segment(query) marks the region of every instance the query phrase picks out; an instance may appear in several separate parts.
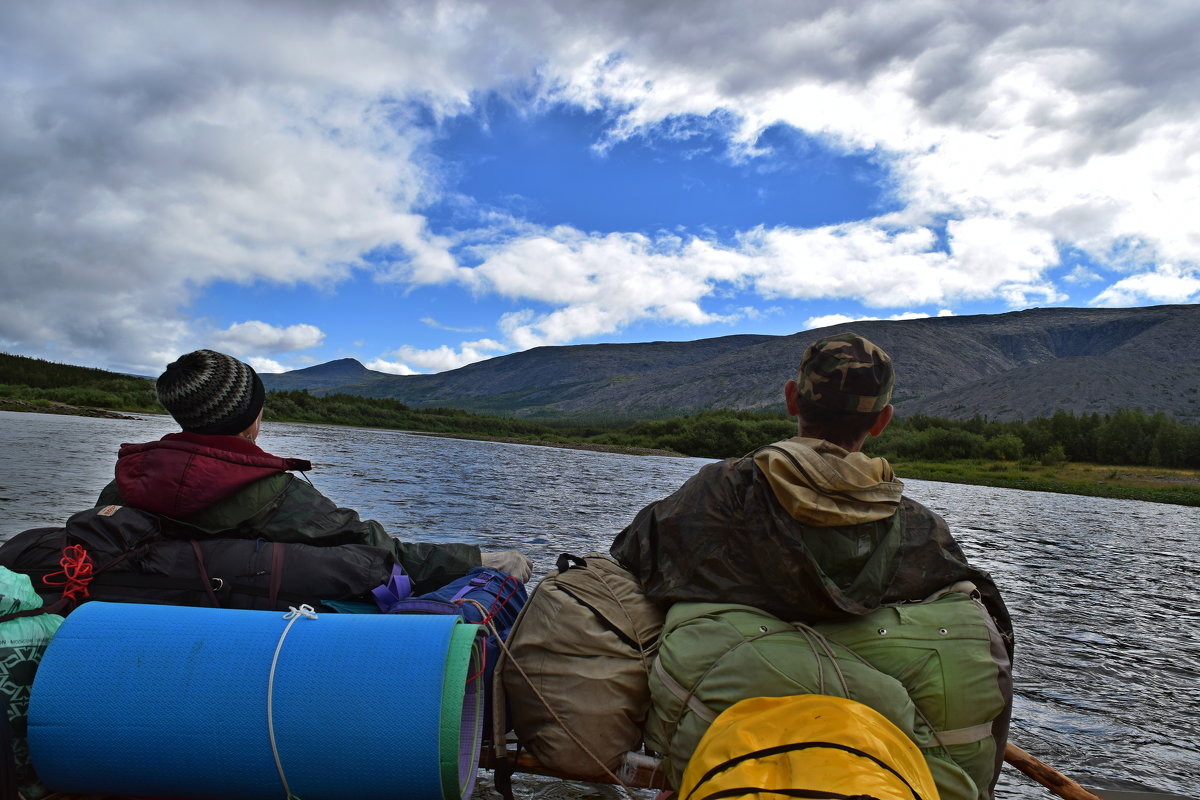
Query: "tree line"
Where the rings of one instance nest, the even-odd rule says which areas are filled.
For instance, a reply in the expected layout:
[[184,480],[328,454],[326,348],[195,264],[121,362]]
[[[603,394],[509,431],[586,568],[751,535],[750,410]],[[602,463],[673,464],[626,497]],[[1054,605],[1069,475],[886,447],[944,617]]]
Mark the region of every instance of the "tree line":
[[1023,421],[994,421],[978,416],[965,420],[951,420],[917,415],[895,420],[870,448],[872,453],[891,457],[927,460],[988,459],[1007,461],[1033,460],[1049,466],[1071,461],[1102,464],[1181,468],[1200,468],[1200,426],[1184,424],[1160,412],[1148,413],[1140,409],[1120,409],[1110,414],[1090,413],[1079,415],[1060,410],[1050,417]]
[[102,370],[61,364],[44,360],[0,353],[0,399],[6,398],[36,405],[59,403],[67,405],[129,411],[164,412],[155,395],[153,382],[145,378]]
[[[994,421],[978,416],[962,421],[919,415],[896,418],[885,432],[865,447],[872,454],[899,460],[947,461],[973,459],[1040,463],[1049,467],[1070,461],[1105,464],[1200,468],[1200,427],[1184,424],[1162,413],[1147,413],[1139,409],[1122,409],[1111,414],[1056,412],[1052,417],[1021,421]],[[720,458],[742,455],[760,446],[796,435],[796,420],[781,414],[725,410],[700,412],[690,415],[647,421],[601,420],[585,424],[484,416],[453,409],[413,409],[398,401],[337,394],[317,397],[302,391],[270,393],[265,417],[271,419],[407,429],[427,432],[520,438],[568,443],[577,442],[623,447],[665,450],[693,457]]]
[[[795,421],[782,414],[725,410],[634,422],[626,420],[552,421],[481,415],[450,408],[412,408],[396,400],[345,394],[317,396],[303,390],[269,392],[263,417],[269,420],[376,427],[467,436],[512,438],[664,450],[695,457],[718,458],[742,455],[762,445],[795,435]],[[1104,464],[1200,469],[1200,426],[1184,424],[1160,412],[1150,414],[1140,409],[1121,409],[1110,414],[1057,412],[1052,417],[1021,421],[997,421],[978,416],[962,421],[918,415],[896,418],[882,436],[865,446],[869,453],[897,460],[948,461],[966,459],[1037,462],[1050,467],[1068,461]],[[0,353],[0,408],[6,398],[33,403],[55,403],[115,410],[166,413],[155,397],[152,379]]]

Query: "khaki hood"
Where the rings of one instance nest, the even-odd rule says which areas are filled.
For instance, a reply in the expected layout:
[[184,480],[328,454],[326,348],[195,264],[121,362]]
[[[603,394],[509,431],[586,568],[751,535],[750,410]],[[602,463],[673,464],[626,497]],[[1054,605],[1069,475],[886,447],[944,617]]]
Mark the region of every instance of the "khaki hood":
[[851,452],[824,440],[796,437],[761,448],[754,456],[754,463],[767,478],[777,499],[786,511],[799,522],[818,527],[828,527],[859,524],[884,519],[895,512],[901,500],[903,485],[895,476],[888,462],[882,458],[871,458],[860,452]]

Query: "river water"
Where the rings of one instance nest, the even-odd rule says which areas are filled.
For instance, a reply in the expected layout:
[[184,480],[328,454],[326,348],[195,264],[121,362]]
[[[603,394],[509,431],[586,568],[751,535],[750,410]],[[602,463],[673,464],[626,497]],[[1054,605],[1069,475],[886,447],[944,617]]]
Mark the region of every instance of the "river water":
[[[944,515],[970,560],[990,572],[1005,595],[1017,630],[1013,742],[1084,784],[1095,788],[1152,789],[1199,797],[1200,764],[1200,512],[1196,508],[906,480],[906,494]],[[259,442],[269,453],[312,460],[311,479],[323,493],[404,538],[474,542],[488,549],[519,547],[534,559],[535,577],[551,569],[559,552],[606,551],[611,539],[643,505],[674,490],[706,461],[696,459],[635,456],[429,437],[398,432],[276,423],[266,425]],[[169,418],[149,416],[129,421],[0,412],[0,541],[26,528],[60,524],[73,512],[90,507],[111,474],[118,444],[151,440],[177,429]],[[561,797],[615,797],[610,789],[530,779],[516,786],[519,794],[544,800]],[[996,794],[1000,798],[1048,798],[1049,793],[1007,766]],[[484,780],[476,797],[496,797]]]

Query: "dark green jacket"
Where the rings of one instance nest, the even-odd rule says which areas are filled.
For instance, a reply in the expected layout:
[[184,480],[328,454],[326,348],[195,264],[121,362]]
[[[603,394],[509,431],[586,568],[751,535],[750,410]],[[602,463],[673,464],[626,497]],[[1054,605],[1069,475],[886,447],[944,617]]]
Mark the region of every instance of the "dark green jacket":
[[340,508],[304,479],[289,471],[311,467],[307,462],[271,456],[241,437],[173,434],[147,444],[121,445],[114,480],[102,491],[97,505],[129,505],[166,516],[196,531],[197,537],[263,538],[272,541],[319,545],[368,544],[391,551],[413,580],[415,593],[433,590],[461,576],[480,563],[479,547],[463,543],[410,543],[392,537],[375,520],[363,520],[351,509]]
[[[646,506],[614,540],[610,553],[639,578],[648,597],[666,606],[681,601],[736,603],[759,608],[785,620],[815,623],[838,621],[873,611],[882,605],[921,600],[959,581],[972,581],[1011,648],[1012,624],[1002,599],[989,574],[970,565],[941,517],[900,493],[901,486],[882,459],[867,459],[824,442],[797,438],[761,449],[750,456],[708,464],[672,495]],[[843,525],[835,522],[867,516],[875,518]],[[858,470],[848,479],[838,470]],[[776,457],[769,468],[764,457]],[[830,524],[812,524],[814,518]]]

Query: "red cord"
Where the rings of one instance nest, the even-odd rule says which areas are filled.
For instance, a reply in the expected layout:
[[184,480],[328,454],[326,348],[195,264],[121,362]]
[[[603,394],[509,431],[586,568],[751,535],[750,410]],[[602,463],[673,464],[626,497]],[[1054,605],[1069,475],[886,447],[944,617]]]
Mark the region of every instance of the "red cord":
[[[63,570],[44,576],[43,581],[47,586],[63,586],[62,598],[70,600],[88,597],[90,593],[88,587],[93,577],[93,562],[86,549],[80,545],[73,545],[64,548],[60,564]],[[51,580],[61,574],[63,580]]]
[[[485,626],[492,621],[499,612],[503,610],[508,603],[516,594],[521,587],[521,583],[511,576],[505,576],[493,602],[487,613],[478,624]],[[480,677],[486,672],[487,655],[486,646],[481,651],[480,668],[476,673],[468,677],[468,682]],[[459,599],[458,604],[462,605],[464,601]],[[506,587],[509,591],[505,594]]]
[[[503,610],[511,599],[515,596],[517,591],[521,588],[521,583],[511,576],[505,576],[492,604],[488,609],[486,616],[483,617],[478,624],[485,625],[493,620],[498,613]],[[506,587],[509,590],[507,596],[505,593]],[[463,601],[458,601],[460,606]]]

